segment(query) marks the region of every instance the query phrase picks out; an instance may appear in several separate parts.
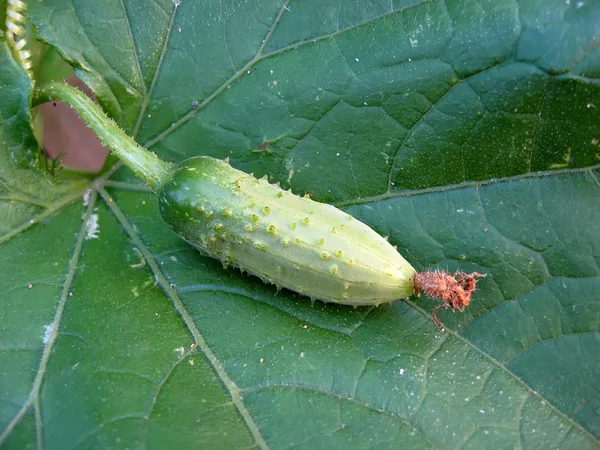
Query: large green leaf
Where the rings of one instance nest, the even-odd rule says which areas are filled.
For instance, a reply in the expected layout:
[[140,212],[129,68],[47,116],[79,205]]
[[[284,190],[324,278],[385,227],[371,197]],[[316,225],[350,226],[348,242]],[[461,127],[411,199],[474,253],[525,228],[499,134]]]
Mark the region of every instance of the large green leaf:
[[439,313],[446,327],[440,331],[430,319],[435,302],[422,297],[375,308],[352,308],[320,304],[273,288],[203,257],[166,229],[157,213],[155,198],[125,170],[97,179],[85,201],[60,205],[52,216],[30,227],[14,225],[0,243],[3,295],[0,304],[0,422],[6,447],[182,447],[455,448],[598,448],[600,435],[600,170],[600,2],[551,1],[309,2],[134,2],[49,0],[30,4],[30,15],[43,39],[54,45],[95,92],[107,112],[144,144],[168,160],[197,155],[230,156],[232,165],[339,205],[387,236],[416,268],[440,267],[488,273],[465,314]]

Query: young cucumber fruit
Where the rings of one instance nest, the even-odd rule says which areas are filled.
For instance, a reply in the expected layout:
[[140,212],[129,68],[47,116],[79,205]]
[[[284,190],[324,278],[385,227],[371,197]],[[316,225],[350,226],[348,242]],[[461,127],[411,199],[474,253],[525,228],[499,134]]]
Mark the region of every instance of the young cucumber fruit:
[[257,276],[263,280],[319,300],[351,305],[374,305],[408,297],[414,293],[415,270],[387,241],[365,224],[333,206],[313,201],[306,196],[300,197],[269,183],[265,178],[259,179],[231,167],[227,162],[209,157],[200,156],[183,161],[172,172],[169,180],[158,188],[159,211],[166,224],[188,242],[206,254],[222,261],[225,266],[233,266]]

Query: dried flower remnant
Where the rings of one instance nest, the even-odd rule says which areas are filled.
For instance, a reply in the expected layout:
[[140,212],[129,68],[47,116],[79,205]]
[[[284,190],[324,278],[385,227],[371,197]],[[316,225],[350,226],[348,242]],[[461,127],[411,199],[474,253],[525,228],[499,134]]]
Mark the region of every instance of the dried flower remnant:
[[441,328],[442,324],[437,317],[437,309],[443,309],[452,308],[453,311],[458,310],[462,312],[470,303],[471,297],[476,288],[477,278],[484,277],[487,275],[474,272],[469,274],[458,271],[452,275],[442,270],[438,270],[430,272],[421,272],[416,274],[414,280],[414,289],[417,294],[425,293],[429,297],[442,300],[444,302],[435,308],[433,312],[433,319],[437,326]]

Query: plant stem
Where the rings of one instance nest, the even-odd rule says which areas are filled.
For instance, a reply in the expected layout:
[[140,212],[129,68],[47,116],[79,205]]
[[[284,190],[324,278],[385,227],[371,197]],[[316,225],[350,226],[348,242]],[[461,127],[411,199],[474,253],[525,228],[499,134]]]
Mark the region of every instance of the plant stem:
[[154,190],[158,189],[162,184],[170,178],[174,165],[160,160],[156,155],[138,144],[134,139],[129,136],[89,98],[79,90],[63,83],[51,83],[38,92],[38,97],[46,97],[50,99],[58,99],[73,108],[95,133],[102,143],[107,147]]

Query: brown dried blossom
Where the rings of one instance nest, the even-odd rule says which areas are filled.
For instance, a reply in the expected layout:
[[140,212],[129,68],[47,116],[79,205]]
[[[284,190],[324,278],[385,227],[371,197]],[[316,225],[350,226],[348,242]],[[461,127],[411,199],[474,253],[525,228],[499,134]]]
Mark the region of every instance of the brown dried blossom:
[[437,317],[437,309],[443,309],[452,308],[453,311],[458,310],[462,312],[470,303],[472,294],[476,288],[477,278],[484,277],[487,275],[474,272],[469,274],[458,271],[452,275],[442,270],[437,270],[430,272],[421,272],[416,274],[414,280],[414,287],[417,294],[424,293],[431,298],[439,299],[444,302],[434,309],[433,314],[434,321],[438,327],[443,326]]

